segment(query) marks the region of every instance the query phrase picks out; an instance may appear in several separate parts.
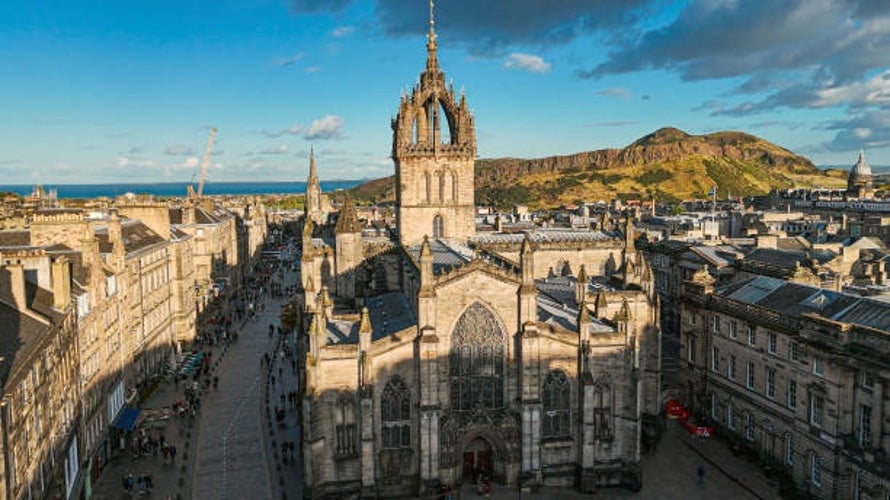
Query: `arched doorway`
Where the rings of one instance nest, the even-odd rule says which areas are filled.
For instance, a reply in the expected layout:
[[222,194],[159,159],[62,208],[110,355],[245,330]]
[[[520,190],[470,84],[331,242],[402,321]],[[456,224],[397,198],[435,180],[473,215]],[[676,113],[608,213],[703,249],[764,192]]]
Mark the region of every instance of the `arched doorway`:
[[463,478],[465,482],[475,482],[480,474],[490,478],[494,469],[494,457],[491,444],[485,439],[481,437],[476,437],[469,442],[464,449],[463,454]]

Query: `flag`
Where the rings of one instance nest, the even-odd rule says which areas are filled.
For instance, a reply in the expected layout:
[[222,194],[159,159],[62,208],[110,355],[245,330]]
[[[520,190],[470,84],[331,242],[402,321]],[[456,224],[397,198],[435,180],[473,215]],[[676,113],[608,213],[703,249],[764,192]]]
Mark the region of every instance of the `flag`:
[[708,196],[715,196],[716,194],[717,187],[715,184],[714,187],[713,185],[708,193]]

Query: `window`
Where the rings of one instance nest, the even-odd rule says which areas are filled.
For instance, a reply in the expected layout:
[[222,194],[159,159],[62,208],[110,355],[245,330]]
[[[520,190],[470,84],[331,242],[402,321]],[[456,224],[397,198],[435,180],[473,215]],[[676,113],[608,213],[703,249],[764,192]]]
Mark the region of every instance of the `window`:
[[765,384],[765,392],[767,397],[771,399],[775,398],[775,388],[776,370],[772,368],[767,369]]
[[403,448],[411,446],[411,420],[410,393],[405,384],[400,377],[394,376],[386,385],[381,396],[381,439],[383,448]]
[[720,368],[720,353],[719,348],[715,346],[716,347],[712,347],[711,366],[712,371],[719,372]]
[[719,419],[718,408],[718,399],[716,394],[712,392],[711,397],[711,418],[715,421]]
[[357,454],[358,435],[355,414],[355,405],[350,396],[342,396],[339,401],[335,411],[335,455],[340,456],[353,456]]
[[727,427],[731,430],[735,430],[736,426],[735,417],[732,404],[731,403],[727,405]]
[[785,435],[785,462],[789,465],[793,465],[794,461],[793,442],[793,437],[790,432]]
[[752,326],[748,326],[747,329],[747,344],[752,347],[756,346],[756,329]]
[[570,428],[570,415],[571,411],[570,402],[570,382],[564,371],[556,370],[548,373],[545,379],[542,392],[544,417],[543,421],[542,436],[546,438],[569,437],[571,433]]
[[690,363],[694,363],[696,359],[696,355],[697,343],[694,337],[690,336],[688,340],[687,351],[687,358]]
[[812,363],[812,373],[820,377],[824,376],[824,366],[822,361],[819,357],[814,357]]
[[811,483],[816,486],[821,486],[821,460],[819,456],[814,452],[810,456],[810,475]]
[[817,427],[821,427],[823,424],[824,404],[824,400],[823,396],[816,394],[812,394],[810,398],[810,423]]
[[696,323],[696,315],[693,313],[689,313],[687,316],[689,326],[690,325],[695,325]]
[[870,448],[872,443],[871,427],[872,413],[872,408],[868,405],[860,405],[859,429],[858,436],[859,445],[864,448]]
[[453,410],[462,411],[472,410],[478,407],[491,408],[503,408],[504,355],[504,334],[494,314],[480,303],[474,302],[464,313],[457,322],[452,335],[452,346],[450,358],[451,392],[451,406]]
[[752,419],[750,412],[745,412],[744,414],[745,438],[750,441],[753,441],[754,435],[754,427]]
[[792,340],[789,344],[789,360],[794,361],[799,361],[799,354],[800,356],[799,347],[799,343]]
[[727,365],[727,378],[734,380],[736,376],[736,356],[730,353],[729,358]]
[[862,388],[869,391],[873,390],[874,386],[874,375],[871,373],[863,370],[860,374],[860,384]]
[[769,332],[767,337],[768,341],[768,345],[767,347],[770,354],[777,354],[777,334],[774,332]]
[[720,320],[719,316],[713,316],[712,319],[712,332],[715,333],[720,333]]
[[755,368],[753,362],[746,362],[746,388],[753,389],[755,385]]
[[793,409],[796,408],[797,389],[797,385],[796,380],[791,379],[788,381],[787,392],[787,399],[786,403],[788,407]]
[[734,339],[737,338],[738,330],[738,325],[736,321],[730,321],[729,326],[730,334],[730,338]]
[[611,408],[612,396],[611,385],[603,381],[599,381],[594,389],[594,434],[597,439],[611,439],[612,435],[612,419]]

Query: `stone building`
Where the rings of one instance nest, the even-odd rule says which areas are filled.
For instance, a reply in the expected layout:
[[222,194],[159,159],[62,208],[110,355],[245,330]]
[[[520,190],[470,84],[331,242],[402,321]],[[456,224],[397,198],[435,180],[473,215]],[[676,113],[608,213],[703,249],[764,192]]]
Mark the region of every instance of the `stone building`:
[[890,373],[890,338],[890,304],[764,276],[720,287],[704,268],[683,285],[680,380],[679,396],[683,404],[693,409],[694,418],[713,425],[741,451],[746,450],[774,471],[779,471],[811,498],[886,498],[890,491],[890,439],[886,420],[890,407],[887,390]]
[[43,497],[65,498],[73,491],[80,467],[77,418],[79,411],[77,332],[76,325],[77,305],[71,302],[72,282],[69,262],[63,257],[51,257],[43,249],[0,247],[0,357],[0,382],[3,386],[0,425],[0,449],[3,461],[0,465],[0,499]]
[[438,482],[473,481],[479,472],[511,487],[549,485],[572,486],[585,492],[612,485],[640,487],[639,464],[642,447],[657,438],[660,391],[659,331],[656,302],[647,264],[630,237],[598,231],[552,231],[474,236],[473,159],[476,153],[473,120],[463,96],[457,101],[437,63],[435,33],[431,22],[425,71],[410,97],[403,97],[393,127],[397,194],[397,240],[366,235],[352,203],[346,200],[331,231],[307,218],[303,227],[301,267],[302,335],[306,369],[302,397],[303,453],[307,488],[312,498],[341,498],[351,495],[398,497],[425,493]]

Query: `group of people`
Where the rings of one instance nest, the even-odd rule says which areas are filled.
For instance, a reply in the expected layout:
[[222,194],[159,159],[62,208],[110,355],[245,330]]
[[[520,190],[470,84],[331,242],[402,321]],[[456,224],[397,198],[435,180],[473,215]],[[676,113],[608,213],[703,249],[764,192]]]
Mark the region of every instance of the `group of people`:
[[151,474],[141,474],[134,477],[133,473],[128,473],[122,480],[124,490],[129,493],[138,490],[140,494],[150,493],[153,489],[153,479]]

